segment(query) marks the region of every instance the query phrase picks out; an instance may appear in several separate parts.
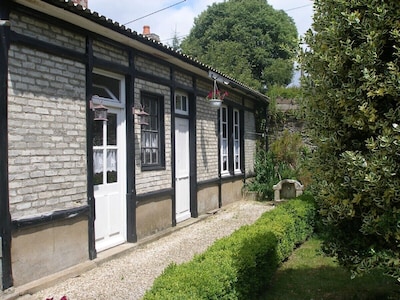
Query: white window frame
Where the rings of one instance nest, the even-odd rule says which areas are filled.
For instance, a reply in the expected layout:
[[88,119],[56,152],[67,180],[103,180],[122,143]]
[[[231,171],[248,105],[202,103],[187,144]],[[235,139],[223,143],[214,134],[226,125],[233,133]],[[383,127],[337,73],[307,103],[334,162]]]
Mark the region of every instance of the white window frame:
[[241,146],[240,131],[240,111],[234,108],[233,113],[233,148],[234,166],[234,170],[235,174],[239,174],[242,173],[241,168],[241,163],[240,159],[241,149],[240,144]]
[[94,104],[104,104],[102,105],[118,108],[125,108],[125,94],[126,96],[125,87],[125,77],[117,74],[98,69],[93,69],[93,73],[114,79],[119,81],[119,95],[115,95],[105,86],[99,85],[93,82],[93,86],[100,87],[98,88],[102,88],[111,96],[107,98],[93,95],[92,99]]
[[229,132],[228,111],[228,107],[224,105],[220,107],[220,168],[221,176],[223,176],[230,175],[229,170],[229,135],[228,137]]
[[[183,115],[189,115],[189,101],[187,93],[177,91],[175,95],[175,113]],[[179,108],[177,104],[179,100],[181,104]]]

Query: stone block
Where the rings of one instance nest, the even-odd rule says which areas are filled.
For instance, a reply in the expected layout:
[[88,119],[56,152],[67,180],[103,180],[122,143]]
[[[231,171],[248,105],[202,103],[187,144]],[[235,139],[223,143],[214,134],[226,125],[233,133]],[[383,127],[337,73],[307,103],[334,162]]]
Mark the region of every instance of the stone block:
[[277,184],[273,186],[274,194],[274,201],[278,201],[284,199],[289,199],[294,198],[299,196],[303,193],[304,187],[301,183],[296,180],[290,179],[286,179],[282,180]]

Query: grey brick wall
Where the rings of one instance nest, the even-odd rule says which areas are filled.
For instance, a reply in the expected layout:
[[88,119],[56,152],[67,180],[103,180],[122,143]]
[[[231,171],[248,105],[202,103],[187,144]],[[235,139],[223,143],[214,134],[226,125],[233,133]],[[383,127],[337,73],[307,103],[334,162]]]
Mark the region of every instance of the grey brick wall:
[[198,181],[202,181],[217,178],[218,176],[218,137],[218,112],[216,109],[212,109],[207,101],[204,97],[197,97],[197,118],[196,122],[197,138],[197,175]]
[[161,77],[168,79],[170,79],[170,71],[169,67],[158,64],[155,62],[136,55],[135,60],[135,67],[139,70],[156,76]]
[[9,166],[10,210],[13,220],[48,213],[52,211],[70,208],[86,204],[86,125],[85,98],[85,66],[79,63],[23,47],[12,45],[9,54],[9,103],[8,107],[9,121]]
[[85,52],[85,37],[81,36],[76,33],[72,32],[65,28],[60,27],[41,21],[30,16],[12,12],[10,17],[11,25],[11,29],[16,32],[22,34],[32,37],[36,39],[60,46],[83,53]]
[[94,40],[93,43],[93,48],[94,56],[105,60],[124,65],[125,66],[129,66],[128,54],[127,52],[123,50],[107,44],[103,42],[101,42]]
[[192,76],[178,72],[176,72],[175,76],[176,82],[177,82],[186,86],[191,87],[192,87],[193,83],[192,78]]
[[171,152],[171,113],[170,88],[153,82],[149,82],[139,79],[135,79],[135,90],[134,95],[135,103],[135,107],[140,107],[140,93],[144,91],[164,96],[164,111],[165,135],[165,170],[145,171],[141,171],[141,129],[135,115],[135,145],[136,151],[135,155],[136,167],[136,188],[137,194],[145,193],[164,189],[172,187]]
[[245,161],[245,169],[247,174],[253,172],[254,170],[254,165],[256,149],[256,139],[257,137],[255,133],[256,131],[255,122],[255,118],[254,113],[253,113],[249,111],[245,111],[244,116],[244,129],[245,135],[244,133]]

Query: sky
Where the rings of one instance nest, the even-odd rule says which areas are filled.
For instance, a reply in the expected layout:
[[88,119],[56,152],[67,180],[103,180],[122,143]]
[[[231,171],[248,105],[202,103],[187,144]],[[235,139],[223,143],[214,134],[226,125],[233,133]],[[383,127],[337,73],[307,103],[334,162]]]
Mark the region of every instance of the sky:
[[[209,7],[213,3],[225,2],[222,0],[125,0],[88,0],[88,6],[90,10],[98,13],[106,17],[139,33],[143,33],[143,26],[148,25],[151,32],[159,35],[161,42],[168,45],[172,45],[172,39],[175,35],[180,39],[188,35],[194,24],[194,19]],[[313,0],[268,0],[268,3],[277,9],[286,11],[289,16],[293,18],[297,27],[300,37],[311,27],[313,10]]]

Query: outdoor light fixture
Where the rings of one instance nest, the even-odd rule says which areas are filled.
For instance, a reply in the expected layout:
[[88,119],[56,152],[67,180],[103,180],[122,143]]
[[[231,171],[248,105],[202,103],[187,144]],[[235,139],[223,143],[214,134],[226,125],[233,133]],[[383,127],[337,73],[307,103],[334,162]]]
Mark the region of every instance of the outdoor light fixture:
[[131,112],[139,117],[139,121],[138,124],[141,125],[150,125],[148,124],[149,114],[145,111],[144,110],[144,106],[142,105],[141,104],[140,108],[136,109],[133,107]]
[[91,101],[90,102],[90,107],[94,112],[94,121],[108,121],[107,116],[107,114],[108,108],[103,105],[102,103],[95,105],[93,102],[94,99],[99,98],[96,94],[95,96],[93,96]]
[[223,83],[225,85],[229,85],[231,84],[231,80],[217,73],[210,70],[208,74],[209,78],[210,78],[220,83]]

